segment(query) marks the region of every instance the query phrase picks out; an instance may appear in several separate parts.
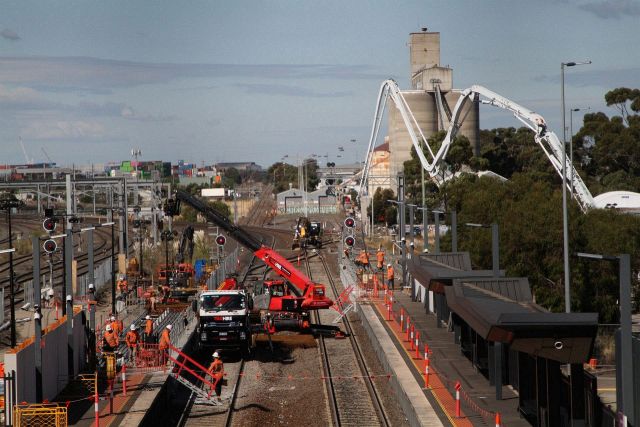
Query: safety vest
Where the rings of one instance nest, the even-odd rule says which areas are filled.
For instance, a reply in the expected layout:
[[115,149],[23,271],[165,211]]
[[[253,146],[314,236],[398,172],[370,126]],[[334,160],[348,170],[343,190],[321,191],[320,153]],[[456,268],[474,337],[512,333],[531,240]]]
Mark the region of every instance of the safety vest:
[[151,319],[147,319],[149,320],[146,320],[145,329],[145,334],[150,335],[152,334],[153,330],[153,322]]
[[113,332],[117,335],[118,335],[122,332],[123,328],[123,325],[121,321],[116,319],[116,320],[111,323],[111,325]]
[[118,338],[114,331],[107,331],[104,335],[104,339],[105,341],[110,347],[115,348],[118,346]]
[[394,272],[393,267],[389,267],[387,270],[387,279],[392,280],[390,279],[394,279]]
[[380,251],[378,251],[376,255],[377,261],[379,267],[382,267],[384,263],[384,252]]
[[209,368],[209,372],[213,378],[221,378],[223,375],[223,362],[218,358],[219,359],[214,359]]
[[135,347],[139,339],[139,337],[137,331],[128,331],[125,338],[128,347]]
[[165,328],[162,333],[161,336],[159,344],[159,349],[162,350],[169,348],[170,342],[170,334],[169,330]]

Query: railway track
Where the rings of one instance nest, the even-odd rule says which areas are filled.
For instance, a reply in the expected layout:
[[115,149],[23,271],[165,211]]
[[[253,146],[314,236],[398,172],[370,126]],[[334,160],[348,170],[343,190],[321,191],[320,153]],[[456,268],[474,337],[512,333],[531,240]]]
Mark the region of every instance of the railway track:
[[[235,355],[236,358],[229,358],[229,353],[222,351],[226,383],[223,393],[224,398],[224,405],[214,406],[198,400],[193,393],[189,396],[188,401],[180,418],[177,423],[178,426],[192,427],[229,426],[233,425],[233,418],[236,411],[236,401],[241,388],[247,362],[241,357],[237,359],[239,355]],[[246,286],[248,279],[258,277],[263,280],[266,271],[263,266],[256,266],[257,258],[253,255],[239,280],[240,286]],[[266,204],[261,202],[266,198],[262,197],[254,207],[255,215],[249,216],[248,220],[256,226],[266,222],[268,216],[263,214]],[[199,351],[191,356],[204,366],[210,362],[213,349],[209,348]],[[271,239],[270,245],[275,245],[275,237],[267,233],[256,233],[263,235],[263,241],[269,236]],[[255,272],[259,269],[264,270],[260,273]]]
[[[319,336],[320,353],[324,374],[327,379],[326,383],[329,408],[334,426],[359,426],[363,425],[372,426],[390,426],[391,423],[386,414],[373,380],[375,373],[370,372],[348,318],[344,316],[341,320],[344,328],[348,335],[346,340],[327,339]],[[327,292],[335,301],[341,294],[324,255],[320,249],[313,257],[305,252],[305,258],[308,275],[313,279],[329,285]],[[317,323],[330,323],[335,316],[334,312],[328,311],[324,313],[315,313]],[[312,259],[317,259],[320,263],[313,263]]]

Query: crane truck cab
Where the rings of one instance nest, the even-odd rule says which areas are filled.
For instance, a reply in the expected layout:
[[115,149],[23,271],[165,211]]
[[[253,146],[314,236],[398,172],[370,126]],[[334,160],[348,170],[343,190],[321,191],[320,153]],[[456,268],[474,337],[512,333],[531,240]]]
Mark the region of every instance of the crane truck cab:
[[198,315],[199,319],[197,332],[199,337],[199,344],[203,347],[229,348],[239,350],[247,353],[251,344],[251,328],[249,316],[252,305],[252,300],[243,289],[234,289],[232,290],[213,290],[201,292],[198,298]]

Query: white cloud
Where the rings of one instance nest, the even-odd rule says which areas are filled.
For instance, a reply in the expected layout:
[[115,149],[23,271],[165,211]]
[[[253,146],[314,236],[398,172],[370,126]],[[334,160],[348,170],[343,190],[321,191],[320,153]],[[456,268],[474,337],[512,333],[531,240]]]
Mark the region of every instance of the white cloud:
[[76,140],[99,139],[105,136],[105,128],[101,123],[94,121],[68,121],[60,120],[58,121],[41,121],[30,123],[26,128],[22,130],[21,135],[26,138],[37,140]]
[[39,93],[35,90],[31,88],[27,87],[21,87],[11,88],[4,85],[0,84],[0,105],[5,104],[17,105],[20,104],[30,104],[41,100]]

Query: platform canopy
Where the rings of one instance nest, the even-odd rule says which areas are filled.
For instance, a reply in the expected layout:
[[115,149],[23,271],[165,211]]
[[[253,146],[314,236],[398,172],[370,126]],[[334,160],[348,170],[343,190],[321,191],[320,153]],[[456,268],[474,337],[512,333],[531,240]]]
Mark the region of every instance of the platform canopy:
[[511,349],[536,356],[558,361],[562,363],[584,363],[590,357],[597,330],[598,320],[598,313],[553,313],[534,303],[527,278],[475,278],[471,279],[454,279],[451,286],[444,287],[447,304],[453,313],[465,321],[476,333],[487,341],[507,343]]

